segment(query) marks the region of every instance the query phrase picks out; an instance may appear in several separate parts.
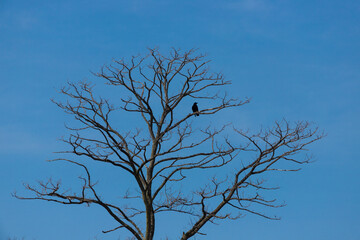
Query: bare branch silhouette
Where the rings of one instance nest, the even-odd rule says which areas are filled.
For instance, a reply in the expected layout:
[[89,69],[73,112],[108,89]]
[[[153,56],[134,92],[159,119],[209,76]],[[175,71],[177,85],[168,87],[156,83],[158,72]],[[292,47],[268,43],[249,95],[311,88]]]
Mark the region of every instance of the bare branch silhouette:
[[[199,116],[196,120],[208,117],[226,109],[239,107],[248,103],[249,99],[240,100],[228,97],[226,93],[221,93],[223,87],[231,84],[219,73],[211,73],[208,66],[209,62],[204,55],[198,54],[196,50],[182,51],[173,48],[169,55],[162,55],[158,49],[149,49],[149,55],[132,57],[129,61],[115,60],[112,65],[103,67],[100,72],[95,74],[109,85],[123,90],[126,94],[120,96],[120,103],[113,105],[110,100],[95,95],[95,86],[86,82],[70,83],[59,91],[70,100],[66,102],[53,102],[59,107],[73,116],[82,126],[66,128],[72,132],[67,139],[62,139],[70,148],[60,154],[69,154],[75,158],[62,157],[52,161],[63,161],[80,167],[86,175],[79,178],[82,183],[81,191],[72,194],[64,189],[61,183],[50,179],[35,186],[24,184],[25,188],[34,194],[28,197],[13,193],[18,199],[37,199],[69,205],[80,204],[94,204],[102,207],[118,224],[103,231],[107,233],[124,229],[135,239],[147,240],[154,239],[156,214],[163,212],[174,212],[189,215],[194,221],[187,231],[182,233],[181,240],[189,239],[197,234],[204,235],[200,231],[205,224],[225,219],[235,220],[247,213],[255,214],[270,219],[279,219],[259,210],[258,206],[276,208],[284,206],[275,199],[268,199],[264,192],[278,189],[267,185],[257,176],[276,171],[299,171],[298,165],[309,163],[309,158],[301,159],[298,154],[306,151],[308,145],[322,138],[322,134],[307,122],[299,122],[291,124],[285,120],[275,123],[273,128],[252,134],[230,124],[222,126],[204,126],[200,128],[194,128],[193,117]],[[126,173],[136,184],[137,194],[127,193],[123,199],[140,199],[143,206],[116,205],[102,198],[87,164],[92,161],[110,165]],[[234,170],[224,178],[210,177],[208,183],[192,192],[174,187],[186,179],[189,173],[195,170],[224,169],[230,163]],[[138,115],[146,129],[125,129],[112,121],[112,117],[115,112]],[[195,102],[206,101],[208,108],[190,104],[187,113],[181,103],[188,100]],[[144,228],[138,224],[138,217],[144,217],[146,225]],[[234,140],[234,136],[239,137],[243,140]],[[88,132],[97,133],[89,137]]]

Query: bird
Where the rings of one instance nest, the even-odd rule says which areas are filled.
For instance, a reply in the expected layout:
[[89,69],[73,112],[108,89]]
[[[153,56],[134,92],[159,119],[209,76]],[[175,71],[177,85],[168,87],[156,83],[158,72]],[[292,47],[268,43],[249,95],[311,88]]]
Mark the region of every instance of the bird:
[[196,113],[195,116],[199,116],[199,110],[197,104],[197,102],[195,102],[192,107],[193,114],[194,113]]

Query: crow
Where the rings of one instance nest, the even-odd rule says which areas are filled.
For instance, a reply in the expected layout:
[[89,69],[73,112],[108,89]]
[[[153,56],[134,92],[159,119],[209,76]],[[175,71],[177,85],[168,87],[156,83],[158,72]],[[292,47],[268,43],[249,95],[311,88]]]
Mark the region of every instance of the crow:
[[193,114],[194,113],[196,113],[195,116],[199,116],[199,110],[197,104],[197,102],[195,102],[192,107]]

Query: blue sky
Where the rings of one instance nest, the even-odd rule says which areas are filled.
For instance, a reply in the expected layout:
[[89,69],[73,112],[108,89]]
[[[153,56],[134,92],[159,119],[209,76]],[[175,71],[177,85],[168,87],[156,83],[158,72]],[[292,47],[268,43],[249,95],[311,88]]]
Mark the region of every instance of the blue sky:
[[[200,239],[246,239],[250,240],[271,239],[335,239],[360,239],[359,221],[360,175],[359,149],[360,121],[360,1],[312,0],[296,1],[274,0],[203,1],[199,0],[169,1],[136,0],[126,1],[105,0],[101,1],[39,1],[1,0],[0,5],[0,108],[0,192],[0,239],[12,237],[41,240],[86,239],[116,239],[120,234],[102,235],[100,231],[115,224],[97,207],[66,207],[55,204],[36,201],[22,201],[14,199],[9,194],[15,190],[21,191],[23,182],[32,182],[51,176],[63,176],[64,182],[77,176],[78,171],[61,164],[52,164],[44,161],[56,157],[53,153],[63,148],[57,139],[65,135],[64,124],[69,118],[50,102],[50,98],[58,96],[57,89],[69,81],[76,81],[93,78],[90,71],[96,71],[113,58],[127,57],[145,52],[147,47],[158,47],[165,53],[171,47],[186,49],[198,48],[212,59],[211,68],[222,72],[233,84],[229,91],[233,97],[252,97],[252,103],[232,115],[234,124],[246,128],[258,129],[284,117],[290,120],[308,120],[314,122],[327,133],[327,137],[311,147],[316,161],[297,173],[275,176],[272,180],[282,188],[275,195],[287,203],[287,207],[276,210],[276,214],[282,217],[282,221],[271,221],[252,216],[248,216],[240,220],[207,227],[209,236]],[[184,225],[175,220],[168,228],[168,234],[175,236]],[[161,225],[169,221],[163,215],[159,221]],[[159,239],[164,237],[161,227],[157,231]]]

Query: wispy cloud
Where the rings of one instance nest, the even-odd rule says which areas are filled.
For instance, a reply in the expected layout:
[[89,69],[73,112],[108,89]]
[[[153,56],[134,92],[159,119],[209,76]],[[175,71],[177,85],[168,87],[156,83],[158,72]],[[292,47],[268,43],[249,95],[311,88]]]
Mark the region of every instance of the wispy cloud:
[[39,19],[36,13],[32,11],[26,10],[19,10],[11,9],[9,8],[2,11],[0,17],[0,27],[4,27],[15,28],[22,30],[29,30],[31,29],[39,23]]
[[267,11],[271,9],[271,4],[263,0],[239,0],[237,1],[228,2],[225,6],[228,9],[230,9],[238,11],[248,11],[252,12],[263,11]]
[[15,22],[20,28],[25,29],[31,29],[34,25],[38,23],[38,18],[33,13],[29,12],[24,12],[15,17]]
[[0,153],[9,154],[17,154],[15,153],[24,154],[34,154],[41,152],[45,149],[52,148],[52,144],[43,139],[38,135],[34,132],[27,131],[18,127],[14,125],[12,126],[5,126],[0,128]]

